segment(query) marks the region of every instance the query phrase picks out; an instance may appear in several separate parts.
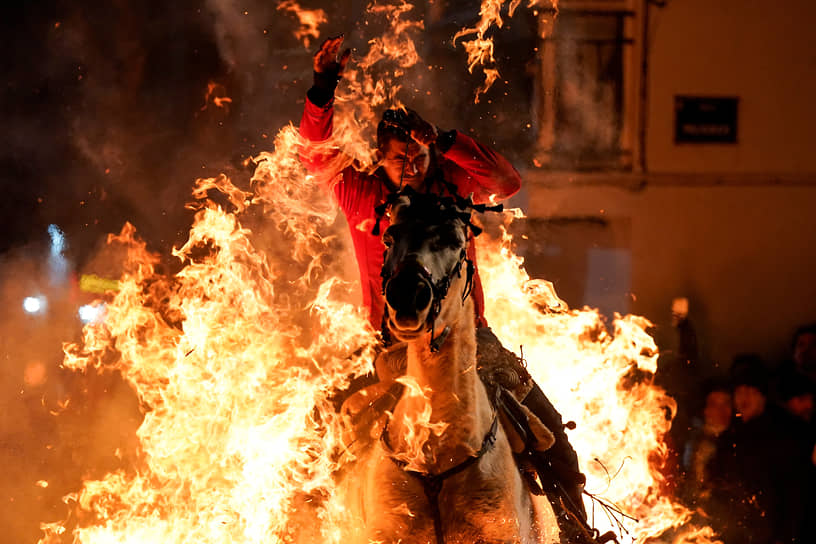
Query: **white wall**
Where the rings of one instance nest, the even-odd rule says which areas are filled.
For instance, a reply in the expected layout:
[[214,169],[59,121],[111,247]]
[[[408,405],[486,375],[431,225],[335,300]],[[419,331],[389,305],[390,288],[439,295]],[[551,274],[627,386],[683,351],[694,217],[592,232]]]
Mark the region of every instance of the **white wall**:
[[[663,9],[651,7],[645,173],[553,173],[535,169],[522,173],[526,181],[525,205],[532,218],[606,216],[613,224],[604,241],[618,236],[614,245],[631,249],[631,312],[646,316],[665,329],[670,321],[669,309],[673,296],[688,296],[705,356],[726,366],[738,352],[756,351],[775,363],[788,352],[791,333],[800,324],[816,321],[816,78],[816,48],[813,43],[816,3],[811,0],[669,0]],[[674,144],[674,99],[676,95],[739,97],[737,144]],[[585,263],[576,259],[557,272],[564,278],[586,276]],[[530,254],[531,263],[547,263],[546,258]],[[580,285],[565,289],[579,294]],[[567,300],[572,305],[581,305],[581,300]]]
[[[651,8],[649,72],[649,100],[646,153],[648,170],[652,172],[711,172],[816,173],[816,154],[814,150],[816,123],[816,48],[813,44],[813,25],[816,9],[812,0],[785,0],[777,2],[762,0],[670,0],[663,9]],[[740,98],[738,120],[738,143],[713,145],[674,144],[674,96],[679,94],[736,96]]]
[[[621,223],[630,222],[629,232],[619,232],[620,246],[630,246],[632,268],[630,309],[665,328],[669,323],[669,310],[672,297],[689,296],[691,304],[691,316],[697,327],[705,357],[727,366],[736,352],[757,351],[774,363],[786,353],[792,331],[797,325],[816,320],[816,214],[813,209],[816,198],[816,187],[755,187],[735,186],[705,187],[649,186],[641,190],[602,186],[552,188],[534,182],[527,185],[530,217],[569,216],[599,216]],[[581,301],[567,300],[573,306],[580,306]],[[577,279],[586,271],[574,270]]]

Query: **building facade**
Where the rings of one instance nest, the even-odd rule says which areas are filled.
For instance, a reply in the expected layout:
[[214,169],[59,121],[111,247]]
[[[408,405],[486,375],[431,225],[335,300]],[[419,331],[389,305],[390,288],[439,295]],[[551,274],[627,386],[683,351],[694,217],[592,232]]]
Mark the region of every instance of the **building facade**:
[[770,4],[756,0],[561,0],[554,24],[549,13],[539,14],[538,66],[533,100],[537,128],[532,160],[524,172],[531,244],[525,250],[530,273],[554,280],[557,289],[572,306],[595,305],[608,314],[633,312],[647,317],[657,324],[657,338],[671,338],[671,300],[680,296],[689,299],[689,315],[698,332],[703,360],[726,368],[737,352],[758,352],[774,364],[788,354],[791,334],[798,325],[816,321],[814,273],[816,238],[816,138],[813,133],[816,123],[816,50],[811,45],[808,26],[816,11],[808,0]]

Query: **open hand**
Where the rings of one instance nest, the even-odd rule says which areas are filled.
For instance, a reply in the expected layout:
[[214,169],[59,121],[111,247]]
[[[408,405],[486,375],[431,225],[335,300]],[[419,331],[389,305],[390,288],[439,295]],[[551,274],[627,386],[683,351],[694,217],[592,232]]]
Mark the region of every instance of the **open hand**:
[[331,74],[341,78],[344,69],[350,57],[351,51],[348,47],[338,56],[341,47],[344,39],[343,35],[327,38],[322,44],[320,48],[315,54],[313,60],[314,72],[321,74]]

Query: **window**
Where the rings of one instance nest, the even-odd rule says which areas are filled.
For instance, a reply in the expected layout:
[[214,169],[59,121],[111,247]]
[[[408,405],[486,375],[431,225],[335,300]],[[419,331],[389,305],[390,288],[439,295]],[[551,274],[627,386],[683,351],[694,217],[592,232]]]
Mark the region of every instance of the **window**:
[[551,13],[541,13],[539,20],[540,39],[538,96],[536,100],[538,125],[537,158],[544,165],[555,170],[631,170],[634,163],[637,92],[639,72],[634,44],[638,20],[628,1],[615,0],[584,2],[562,0],[554,25]]

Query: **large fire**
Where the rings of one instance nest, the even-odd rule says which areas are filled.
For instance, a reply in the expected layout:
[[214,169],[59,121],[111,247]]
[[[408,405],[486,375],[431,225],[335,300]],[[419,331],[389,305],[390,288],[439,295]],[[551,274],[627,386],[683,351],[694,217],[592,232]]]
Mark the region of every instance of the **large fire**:
[[[197,212],[187,243],[172,252],[184,266],[172,277],[156,272],[157,256],[150,253],[129,224],[109,240],[128,248],[128,267],[103,323],[87,325],[82,344],[66,346],[65,366],[72,369],[96,367],[118,370],[136,392],[146,416],[138,432],[139,452],[131,467],[85,483],[81,489],[65,498],[72,512],[67,521],[44,524],[43,543],[62,542],[66,527],[73,527],[73,541],[90,544],[162,542],[240,543],[307,542],[350,542],[355,524],[346,488],[336,484],[351,457],[342,444],[341,427],[326,395],[371,368],[377,337],[340,276],[343,254],[332,226],[337,212],[318,181],[306,175],[298,161],[301,142],[294,126],[279,131],[273,152],[259,154],[251,192],[237,187],[226,177],[198,181],[193,194]],[[570,310],[546,282],[528,278],[508,236],[495,239],[479,237],[480,266],[488,302],[487,316],[497,334],[510,349],[522,346],[530,371],[566,418],[578,423],[570,435],[588,479],[587,490],[638,521],[619,515],[620,527],[598,506],[586,504],[598,529],[612,528],[640,543],[673,529],[674,542],[703,542],[712,537],[709,529],[689,526],[690,512],[668,497],[659,469],[667,453],[662,439],[669,426],[664,410],[674,402],[650,383],[658,355],[645,318],[628,316],[616,319],[610,332],[595,310]],[[375,108],[394,101],[400,75],[419,58],[410,35],[423,25],[412,18],[412,6],[404,2],[394,6],[377,5],[369,11],[401,31],[374,39],[339,91],[334,138],[325,145],[342,147],[336,170],[355,160],[362,167],[373,162],[369,139]],[[252,232],[245,225],[253,221],[250,211],[262,209],[266,227]]]

